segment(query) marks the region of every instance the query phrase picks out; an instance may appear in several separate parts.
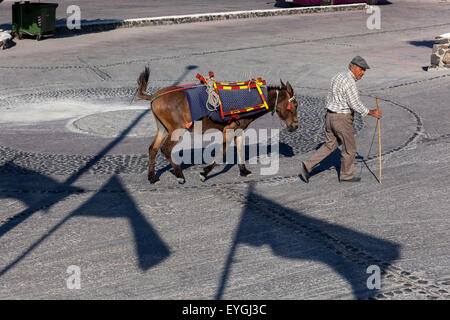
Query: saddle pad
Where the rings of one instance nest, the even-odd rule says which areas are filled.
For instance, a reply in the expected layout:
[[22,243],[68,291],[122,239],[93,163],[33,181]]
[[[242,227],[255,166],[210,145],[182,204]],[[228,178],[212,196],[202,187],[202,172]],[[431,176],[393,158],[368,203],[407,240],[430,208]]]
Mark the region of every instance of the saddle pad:
[[[263,102],[257,88],[249,89],[242,89],[224,90],[220,89],[218,90],[224,114],[234,110],[241,110],[261,105]],[[217,111],[210,111],[205,107],[208,99],[208,95],[206,91],[206,86],[184,90],[187,95],[192,121],[197,121],[204,117],[207,117],[216,122],[226,122],[232,119],[230,115],[226,116],[222,120],[218,106]],[[242,118],[267,110],[264,108],[241,113],[240,112],[239,117]],[[267,101],[267,87],[260,87],[266,100]],[[209,105],[210,109],[213,108]]]

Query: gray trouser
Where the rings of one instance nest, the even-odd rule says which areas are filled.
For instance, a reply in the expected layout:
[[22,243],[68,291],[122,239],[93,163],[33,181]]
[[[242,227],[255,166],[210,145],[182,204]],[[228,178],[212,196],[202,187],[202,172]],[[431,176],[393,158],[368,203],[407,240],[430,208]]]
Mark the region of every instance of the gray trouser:
[[341,156],[340,178],[345,180],[353,178],[354,174],[354,161],[356,153],[356,146],[353,125],[353,114],[340,114],[327,112],[325,120],[326,124],[326,141],[315,153],[312,157],[304,162],[306,168],[309,172],[324,159],[332,153],[338,146],[339,141],[342,143]]

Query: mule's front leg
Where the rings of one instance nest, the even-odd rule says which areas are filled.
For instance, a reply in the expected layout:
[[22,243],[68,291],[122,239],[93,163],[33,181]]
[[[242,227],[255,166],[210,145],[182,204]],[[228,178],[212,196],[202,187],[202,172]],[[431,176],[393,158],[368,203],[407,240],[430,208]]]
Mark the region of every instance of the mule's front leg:
[[207,176],[213,169],[216,165],[216,163],[214,160],[212,163],[205,167],[204,168],[202,172],[200,173],[200,177],[201,181],[205,181],[207,177]]
[[235,142],[237,150],[238,165],[240,173],[240,176],[246,177],[250,177],[252,174],[245,166],[245,152],[243,144],[243,137],[242,133],[236,136],[235,137]]
[[218,152],[213,162],[205,167],[204,166],[203,172],[200,173],[200,178],[203,182],[204,181],[206,180],[207,176],[213,169],[216,166],[217,162],[221,162],[222,158],[226,156],[226,152],[234,136],[234,130],[229,127],[227,127],[222,131],[226,133],[223,136],[223,143],[221,147],[221,151]]

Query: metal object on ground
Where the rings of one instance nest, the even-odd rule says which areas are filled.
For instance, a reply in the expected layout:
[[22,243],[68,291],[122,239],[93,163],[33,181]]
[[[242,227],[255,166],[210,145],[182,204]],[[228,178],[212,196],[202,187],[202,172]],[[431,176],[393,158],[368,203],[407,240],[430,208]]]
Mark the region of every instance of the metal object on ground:
[[44,35],[48,35],[55,34],[56,24],[56,9],[59,5],[56,3],[33,3],[26,1],[23,3],[15,2],[12,6],[12,33],[16,35],[20,39],[22,39],[24,34],[32,35],[37,37],[37,40],[41,40]]
[[1,49],[5,49],[9,47],[12,37],[9,33],[0,31],[0,47]]

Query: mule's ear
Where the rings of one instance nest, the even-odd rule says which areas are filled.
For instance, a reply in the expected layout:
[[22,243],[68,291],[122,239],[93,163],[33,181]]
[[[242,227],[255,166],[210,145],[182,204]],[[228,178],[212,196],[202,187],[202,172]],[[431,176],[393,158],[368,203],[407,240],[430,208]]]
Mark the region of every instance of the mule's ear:
[[282,87],[282,88],[286,88],[286,86],[281,79],[280,80]]
[[294,94],[293,89],[290,83],[289,84],[289,80],[286,85],[288,93],[291,95],[292,95]]

